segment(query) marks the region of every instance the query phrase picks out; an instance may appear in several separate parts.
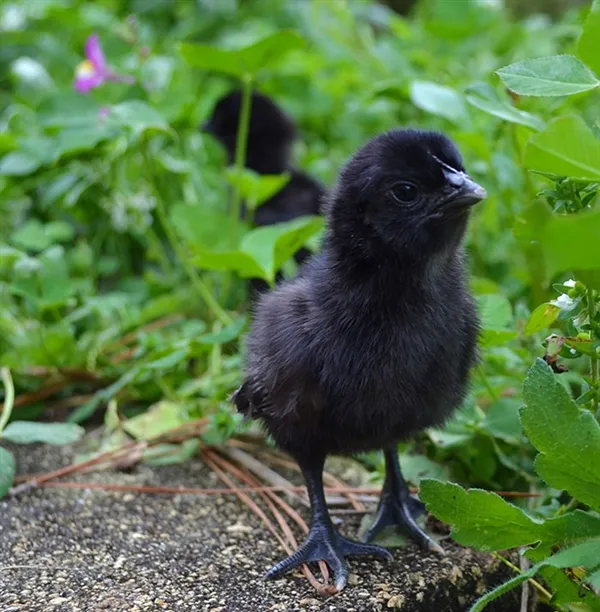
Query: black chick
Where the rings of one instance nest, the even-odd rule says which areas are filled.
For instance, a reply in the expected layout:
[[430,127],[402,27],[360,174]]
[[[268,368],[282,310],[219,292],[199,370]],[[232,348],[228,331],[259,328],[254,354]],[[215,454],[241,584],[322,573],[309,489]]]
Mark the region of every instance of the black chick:
[[[291,166],[291,149],[294,140],[297,136],[297,130],[291,118],[268,97],[257,92],[253,92],[252,97],[245,166],[259,174],[281,174],[288,171],[290,179],[284,188],[255,211],[253,221],[255,226],[264,226],[287,221],[303,216],[320,214],[320,205],[325,193],[324,187],[318,181]],[[230,163],[234,162],[237,141],[238,125],[241,113],[241,91],[235,90],[221,98],[217,103],[209,120],[204,124],[203,129],[218,139],[226,149]],[[302,248],[295,253],[295,260],[300,265],[311,255],[309,250]],[[253,290],[262,290],[268,287],[263,281],[253,280]]]
[[293,456],[303,471],[312,507],[312,525],[306,540],[295,553],[272,568],[265,577],[276,577],[304,562],[325,560],[333,570],[338,591],[346,585],[348,570],[345,556],[368,554],[392,557],[384,548],[343,538],[334,528],[328,515],[321,476],[326,455],[347,455],[383,448],[387,471],[377,515],[365,538],[368,542],[387,525],[398,525],[426,549],[442,552],[440,547],[423,532],[414,520],[424,508],[417,499],[411,497],[401,473],[396,450],[398,442],[427,427],[443,423],[464,399],[470,368],[476,359],[477,313],[468,290],[462,243],[472,205],[486,197],[486,192],[466,174],[459,152],[447,136],[434,132],[395,130],[378,136],[361,148],[343,170],[327,205],[328,228],[322,250],[305,265],[302,275],[261,297],[247,342],[245,381],[232,398],[241,413],[261,420],[278,445]]

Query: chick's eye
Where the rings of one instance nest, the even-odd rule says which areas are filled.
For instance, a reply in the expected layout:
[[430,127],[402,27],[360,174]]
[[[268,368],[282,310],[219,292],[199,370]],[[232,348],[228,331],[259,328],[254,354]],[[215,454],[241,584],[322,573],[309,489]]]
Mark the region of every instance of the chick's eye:
[[419,195],[419,191],[418,187],[414,184],[409,182],[401,182],[394,185],[391,189],[391,194],[398,202],[407,204],[413,202],[417,199]]

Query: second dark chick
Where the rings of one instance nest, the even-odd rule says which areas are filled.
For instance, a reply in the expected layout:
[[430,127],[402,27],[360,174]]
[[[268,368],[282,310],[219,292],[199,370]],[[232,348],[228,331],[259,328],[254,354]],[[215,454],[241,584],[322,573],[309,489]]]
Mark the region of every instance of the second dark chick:
[[[252,97],[247,149],[245,166],[259,174],[276,174],[289,173],[290,179],[284,188],[258,208],[254,213],[253,222],[255,226],[264,226],[289,221],[299,217],[320,214],[320,206],[325,193],[324,187],[316,180],[305,173],[292,167],[291,158],[292,143],[297,136],[297,129],[291,118],[269,97],[254,91]],[[226,149],[230,163],[234,162],[242,100],[240,90],[235,90],[222,97],[217,103],[210,118],[203,126],[204,130],[216,137]],[[298,264],[303,263],[311,253],[308,249],[302,248],[295,253],[294,258]],[[251,282],[253,294],[265,290],[268,286],[262,281],[256,279]]]
[[360,150],[341,172],[337,187],[327,203],[327,231],[322,252],[307,263],[301,276],[261,297],[247,342],[245,381],[232,398],[240,413],[260,419],[279,447],[291,454],[302,469],[312,507],[311,530],[298,551],[269,570],[266,577],[276,577],[303,563],[325,560],[334,572],[336,589],[344,588],[348,575],[346,556],[368,554],[391,556],[384,548],[343,538],[335,529],[327,512],[321,474],[327,454],[348,455],[383,448],[387,472],[376,518],[367,535],[369,541],[387,525],[397,525],[427,550],[442,551],[414,520],[423,507],[410,495],[400,470],[396,445],[422,429],[443,423],[460,404],[467,390],[468,373],[476,357],[477,313],[468,290],[462,243],[472,205],[485,197],[485,191],[466,174],[460,154],[450,139],[438,133],[399,129],[376,137]]

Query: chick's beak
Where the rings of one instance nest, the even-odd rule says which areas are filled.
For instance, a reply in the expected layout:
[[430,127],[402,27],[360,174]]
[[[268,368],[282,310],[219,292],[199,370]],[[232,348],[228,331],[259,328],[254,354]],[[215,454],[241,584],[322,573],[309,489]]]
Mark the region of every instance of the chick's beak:
[[449,192],[442,205],[443,207],[460,208],[467,208],[481,201],[487,197],[487,193],[485,189],[466,174],[462,172],[453,172],[451,173],[446,173],[446,177],[449,187]]

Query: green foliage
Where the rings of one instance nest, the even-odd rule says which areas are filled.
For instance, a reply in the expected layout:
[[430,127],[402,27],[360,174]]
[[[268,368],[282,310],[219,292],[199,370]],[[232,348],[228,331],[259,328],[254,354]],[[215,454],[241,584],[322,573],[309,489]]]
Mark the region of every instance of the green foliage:
[[5,429],[2,433],[2,438],[10,442],[21,444],[40,442],[55,445],[60,445],[73,443],[79,440],[86,431],[82,428],[72,423],[41,423],[22,421],[12,421]]
[[[308,218],[260,229],[251,227],[254,211],[285,186],[290,176],[260,176],[244,168],[245,146],[240,146],[231,167],[219,143],[199,129],[220,96],[235,85],[248,95],[254,87],[274,97],[299,124],[300,138],[294,149],[296,165],[329,185],[352,152],[374,134],[396,126],[413,125],[448,132],[464,155],[466,168],[490,193],[487,201],[475,209],[466,241],[473,289],[481,316],[480,357],[468,399],[450,422],[402,445],[401,460],[408,480],[422,484],[421,494],[432,512],[453,525],[453,535],[462,543],[488,550],[525,545],[533,568],[483,598],[478,607],[534,574],[554,594],[552,605],[565,607],[576,599],[592,610],[598,598],[588,587],[600,583],[586,540],[598,537],[598,437],[600,312],[598,102],[600,3],[596,0],[589,13],[572,11],[553,23],[532,19],[517,21],[497,3],[463,0],[460,12],[447,0],[426,0],[405,20],[375,1],[157,2],[133,17],[125,3],[48,0],[34,9],[25,0],[12,2],[12,23],[1,6],[0,107],[0,354],[5,392],[0,417],[0,434],[6,441],[66,443],[77,439],[88,419],[104,418],[103,433],[94,451],[116,448],[131,439],[144,440],[200,418],[209,424],[202,441],[220,444],[242,425],[226,399],[241,379],[241,340],[247,320],[246,279],[258,276],[272,285],[278,272],[294,275],[293,252],[302,245],[317,250],[324,221]],[[96,32],[114,77],[84,95],[72,89],[87,37]],[[192,458],[200,442],[193,439],[180,444],[160,444],[144,453],[144,460],[159,466]],[[0,447],[0,497],[8,492],[16,471],[12,454]],[[378,482],[384,468],[380,456],[365,456]],[[512,503],[492,491],[540,495]],[[51,403],[60,424],[47,423]],[[567,576],[561,567],[585,566]],[[248,126],[243,120],[238,134],[245,140]],[[448,481],[479,488],[468,491]]]
[[524,60],[498,70],[497,73],[508,88],[517,94],[528,96],[561,96],[570,95],[591,90],[599,86],[600,82],[591,70],[575,57],[567,55],[548,57]]
[[525,407],[521,411],[521,419],[525,433],[540,453],[536,459],[535,466],[536,471],[547,484],[557,489],[565,489],[575,498],[596,510],[600,510],[600,465],[597,459],[600,451],[600,427],[593,414],[578,407],[561,384],[555,380],[549,367],[539,359],[531,369],[525,381],[524,390]]

